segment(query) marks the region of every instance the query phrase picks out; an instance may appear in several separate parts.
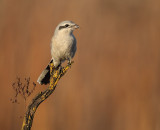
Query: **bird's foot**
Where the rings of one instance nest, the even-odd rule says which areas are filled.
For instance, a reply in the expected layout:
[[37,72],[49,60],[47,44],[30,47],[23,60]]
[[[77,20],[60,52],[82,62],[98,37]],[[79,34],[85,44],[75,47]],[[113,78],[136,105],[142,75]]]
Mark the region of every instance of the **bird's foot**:
[[69,61],[68,64],[68,65],[71,69],[71,65],[75,62],[73,61]]
[[75,62],[73,61],[69,61],[68,64],[69,65],[73,64]]
[[64,68],[60,65],[58,69],[60,73],[61,73],[63,69]]

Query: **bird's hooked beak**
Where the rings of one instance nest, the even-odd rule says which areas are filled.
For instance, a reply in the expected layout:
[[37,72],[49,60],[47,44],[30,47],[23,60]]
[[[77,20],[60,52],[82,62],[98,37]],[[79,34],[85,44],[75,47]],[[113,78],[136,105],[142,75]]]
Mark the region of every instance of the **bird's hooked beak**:
[[75,24],[71,26],[75,29],[78,29],[79,27],[79,25]]

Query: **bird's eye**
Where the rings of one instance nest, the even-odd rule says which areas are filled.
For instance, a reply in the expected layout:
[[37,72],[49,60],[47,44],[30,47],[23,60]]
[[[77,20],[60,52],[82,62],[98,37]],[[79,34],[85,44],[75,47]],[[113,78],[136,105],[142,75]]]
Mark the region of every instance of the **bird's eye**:
[[68,27],[70,25],[66,24],[65,27]]

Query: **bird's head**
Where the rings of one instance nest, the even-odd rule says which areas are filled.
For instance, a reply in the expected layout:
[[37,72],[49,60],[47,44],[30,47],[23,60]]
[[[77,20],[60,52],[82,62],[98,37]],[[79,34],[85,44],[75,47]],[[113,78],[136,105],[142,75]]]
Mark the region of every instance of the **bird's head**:
[[55,33],[60,33],[61,32],[68,33],[72,33],[74,30],[79,28],[79,26],[73,22],[71,21],[64,21],[60,23],[56,28]]

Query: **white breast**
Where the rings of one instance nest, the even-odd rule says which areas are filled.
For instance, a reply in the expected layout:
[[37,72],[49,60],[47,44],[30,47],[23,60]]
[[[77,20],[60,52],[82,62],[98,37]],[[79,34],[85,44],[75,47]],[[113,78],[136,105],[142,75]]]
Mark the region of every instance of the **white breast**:
[[52,38],[51,47],[51,53],[54,64],[56,66],[58,65],[65,60],[67,60],[73,57],[75,52],[76,46],[76,40],[74,36],[72,35],[74,34],[66,34],[68,35],[64,34],[66,35],[61,35],[55,36]]

